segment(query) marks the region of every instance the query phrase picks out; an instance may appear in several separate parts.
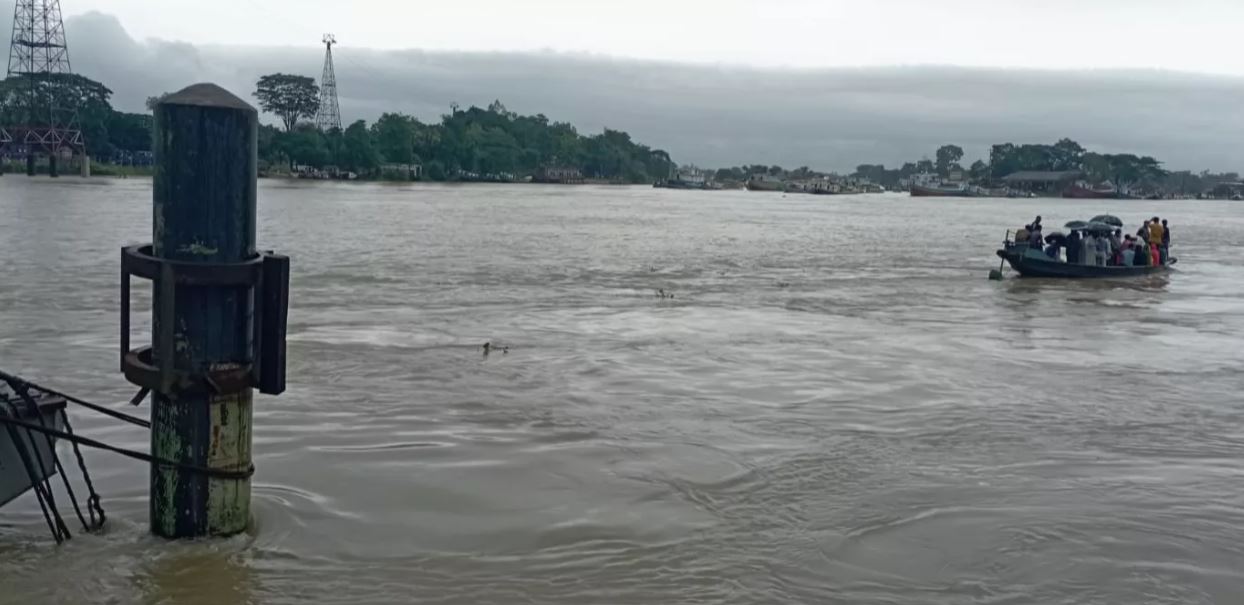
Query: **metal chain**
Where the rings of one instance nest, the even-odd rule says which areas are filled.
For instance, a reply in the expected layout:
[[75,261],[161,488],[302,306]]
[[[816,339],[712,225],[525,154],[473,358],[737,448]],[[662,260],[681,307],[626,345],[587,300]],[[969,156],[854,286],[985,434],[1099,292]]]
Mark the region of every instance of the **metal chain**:
[[[87,509],[91,522],[88,532],[101,528],[106,520],[106,514],[102,508],[100,496],[96,491],[91,477],[86,467],[85,461],[77,441],[71,441],[72,449],[77,461],[78,466],[88,489]],[[75,436],[66,411],[61,412],[66,434]]]

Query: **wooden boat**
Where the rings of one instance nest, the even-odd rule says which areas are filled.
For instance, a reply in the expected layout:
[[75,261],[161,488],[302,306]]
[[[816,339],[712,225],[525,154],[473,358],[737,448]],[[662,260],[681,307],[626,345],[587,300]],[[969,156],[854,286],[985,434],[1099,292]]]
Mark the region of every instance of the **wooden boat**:
[[910,188],[910,193],[912,197],[979,197],[978,193],[972,188],[965,185],[943,185],[925,186],[912,184]]
[[683,190],[706,190],[710,188],[706,182],[702,181],[690,181],[678,179],[672,179],[654,183],[654,188],[680,189]]
[[1123,192],[1108,184],[1096,186],[1090,186],[1083,183],[1074,183],[1063,190],[1063,197],[1071,199],[1136,199],[1136,196]]
[[746,182],[746,188],[750,191],[773,191],[780,192],[786,190],[786,184],[784,180],[776,177],[770,177],[766,175],[754,175]]
[[1178,261],[1172,256],[1165,265],[1149,266],[1106,266],[1084,265],[1052,259],[1044,254],[1026,246],[1010,244],[1005,248],[997,250],[997,255],[1004,260],[1023,277],[1064,278],[1109,278],[1141,276],[1165,272]]

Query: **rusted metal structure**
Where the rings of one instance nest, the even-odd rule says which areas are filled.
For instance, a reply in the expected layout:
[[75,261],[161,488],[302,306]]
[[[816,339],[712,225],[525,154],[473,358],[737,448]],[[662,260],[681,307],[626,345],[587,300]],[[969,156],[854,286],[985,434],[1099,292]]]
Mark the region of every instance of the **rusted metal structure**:
[[16,0],[15,5],[7,77],[19,83],[21,92],[18,96],[15,113],[21,118],[14,124],[0,125],[0,149],[18,149],[26,155],[28,174],[34,175],[36,155],[46,154],[50,176],[58,176],[58,158],[67,155],[85,155],[85,143],[79,122],[75,103],[67,94],[72,71],[59,0]]

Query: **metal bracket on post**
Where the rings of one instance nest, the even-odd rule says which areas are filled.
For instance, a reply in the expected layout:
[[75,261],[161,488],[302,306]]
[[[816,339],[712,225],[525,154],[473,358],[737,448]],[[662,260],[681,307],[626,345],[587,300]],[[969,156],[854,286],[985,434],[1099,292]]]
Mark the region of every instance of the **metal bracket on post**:
[[[172,261],[153,256],[151,244],[123,247],[121,263],[121,315],[120,366],[128,381],[145,389],[169,395],[188,392],[229,393],[255,386],[263,394],[277,395],[285,390],[285,342],[288,302],[289,257],[268,252],[239,263],[205,263]],[[175,367],[173,353],[175,345],[175,292],[177,286],[221,287],[246,288],[252,293],[256,310],[251,360],[226,369],[213,369],[198,373]],[[130,292],[132,275],[153,281],[160,292],[159,308],[155,310],[159,332],[154,336],[162,354],[156,360],[151,347],[130,348]]]

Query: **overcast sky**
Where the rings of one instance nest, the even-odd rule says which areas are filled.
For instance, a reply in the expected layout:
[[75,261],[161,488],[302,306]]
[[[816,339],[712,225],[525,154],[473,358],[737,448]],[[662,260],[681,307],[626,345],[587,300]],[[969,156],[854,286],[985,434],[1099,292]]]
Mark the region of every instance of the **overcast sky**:
[[931,63],[968,66],[1060,68],[1111,67],[1158,68],[1244,75],[1244,53],[1238,49],[1239,27],[1244,21],[1244,0],[452,0],[63,0],[67,15],[97,10],[115,14],[138,40],[153,37],[204,44],[295,45],[315,44],[326,31],[335,33],[343,46],[438,50],[541,50],[582,51],[636,58],[765,66],[832,67]]
[[[1172,168],[1244,170],[1244,53],[1235,48],[1236,29],[1244,20],[1244,0],[857,0],[850,3],[831,0],[633,0],[607,3],[588,0],[460,0],[435,3],[391,0],[62,0],[74,69],[113,88],[117,108],[142,112],[145,97],[210,80],[249,98],[259,75],[279,71],[319,76],[324,54],[318,39],[328,29],[341,41],[335,52],[344,120],[375,119],[382,111],[400,111],[433,122],[454,103],[484,105],[497,98],[519,113],[542,113],[592,134],[606,127],[629,131],[638,141],[667,150],[679,161],[715,166],[761,163],[846,171],[863,162],[894,165],[932,155],[939,144],[956,143],[966,148],[969,160],[984,156],[991,142],[1050,142],[1068,136],[1097,151],[1153,154]],[[0,0],[0,31],[9,31],[13,0]]]

